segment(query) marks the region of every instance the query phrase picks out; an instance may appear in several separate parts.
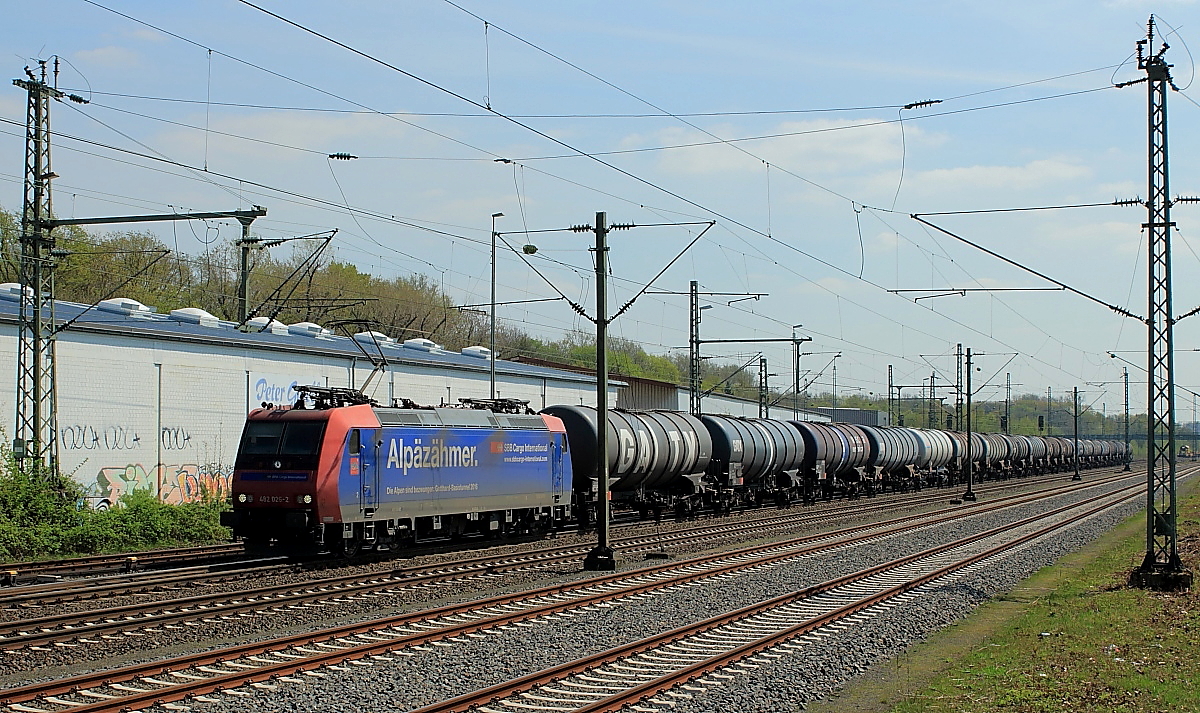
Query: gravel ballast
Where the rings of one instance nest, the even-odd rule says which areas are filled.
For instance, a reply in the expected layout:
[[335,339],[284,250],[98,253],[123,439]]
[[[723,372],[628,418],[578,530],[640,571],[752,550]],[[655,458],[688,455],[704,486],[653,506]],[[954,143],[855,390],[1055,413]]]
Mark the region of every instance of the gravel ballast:
[[[376,661],[369,667],[348,667],[350,671],[322,670],[323,676],[302,684],[281,683],[276,691],[255,691],[253,700],[231,697],[218,703],[191,702],[195,710],[216,713],[241,710],[252,700],[255,710],[344,711],[370,710],[381,705],[393,710],[409,710],[598,651],[840,576],[909,552],[915,552],[1039,512],[1081,496],[1070,495],[1014,508],[1002,514],[984,514],[954,525],[915,530],[871,544],[802,559],[724,579],[707,580],[697,586],[675,587],[652,596],[631,598],[561,617],[545,618],[478,639],[391,656],[392,662]],[[930,585],[919,597],[880,616],[805,647],[688,700],[675,699],[677,711],[773,711],[799,710],[804,703],[827,695],[853,675],[967,613],[984,600],[1094,538],[1141,505],[1133,501],[1055,537],[1043,538],[998,562],[962,575],[951,583]]]
[[[0,675],[0,688],[30,682],[19,677],[23,673],[51,679],[93,670],[95,661],[104,661],[110,667],[239,643],[272,638],[283,634],[370,619],[504,591],[519,591],[552,582],[573,581],[591,576],[572,567],[543,567],[507,573],[500,577],[476,577],[432,587],[418,587],[379,597],[356,598],[333,593],[323,605],[267,611],[255,615],[222,617],[216,609],[201,614],[193,621],[160,631],[144,627],[127,634],[93,638],[70,646],[50,646],[0,654],[7,675]],[[335,571],[303,571],[280,573],[252,580],[256,586],[283,584],[299,586],[330,575],[386,573],[407,566],[407,560],[343,567]],[[761,541],[774,540],[885,517],[871,512],[859,517],[845,513],[821,527],[811,525],[786,531],[777,530]],[[672,545],[670,549],[678,558],[748,544],[733,533],[716,541]],[[234,580],[208,586],[200,586],[174,594],[238,593],[247,580]],[[132,604],[147,605],[172,594],[154,592],[105,601],[103,605]],[[623,535],[697,527],[702,521],[657,526],[649,523],[623,530]],[[476,551],[426,555],[411,561],[416,565],[451,563]],[[33,616],[95,608],[96,603],[76,602],[31,610]],[[497,557],[541,548],[543,540],[497,548]],[[593,538],[567,535],[552,540],[553,544],[590,546]],[[735,524],[738,520],[763,518],[762,510],[739,517],[710,521],[717,525]],[[904,508],[911,513],[927,511],[946,506],[946,500]],[[630,557],[626,567],[640,566],[642,560]],[[1020,481],[1013,481],[1014,488],[1004,488],[1007,494],[1022,488]],[[794,512],[807,515],[815,511],[797,508]],[[888,516],[901,514],[899,509]]]

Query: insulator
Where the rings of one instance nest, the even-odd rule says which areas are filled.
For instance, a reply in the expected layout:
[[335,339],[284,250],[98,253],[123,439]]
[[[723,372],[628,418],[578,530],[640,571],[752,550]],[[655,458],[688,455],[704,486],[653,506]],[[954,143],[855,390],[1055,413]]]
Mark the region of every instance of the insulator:
[[327,155],[329,159],[344,160],[346,161],[359,158],[357,156],[344,152],[338,152]]

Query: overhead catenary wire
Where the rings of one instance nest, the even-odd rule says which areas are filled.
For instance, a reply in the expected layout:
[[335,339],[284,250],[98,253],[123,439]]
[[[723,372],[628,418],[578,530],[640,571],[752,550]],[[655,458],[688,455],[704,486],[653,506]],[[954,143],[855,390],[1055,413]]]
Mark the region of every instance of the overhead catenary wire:
[[[404,116],[442,118],[473,118],[496,119],[495,115],[486,111],[476,112],[434,112],[346,109],[320,107],[212,101],[174,97],[166,97],[113,92],[95,91],[95,95],[159,102],[204,105],[223,107],[319,113]],[[671,116],[696,118],[742,116],[759,116],[874,111],[899,108],[901,105],[883,104],[858,106],[763,110],[688,112],[677,112]],[[513,117],[523,119],[631,119],[664,118],[663,113],[580,113],[558,114],[533,114],[511,113]],[[79,89],[65,88],[62,91],[84,91]]]
[[[247,184],[256,185],[273,194],[283,194],[311,202],[316,202],[324,205],[335,206],[341,211],[349,210],[356,215],[360,215],[372,219],[396,223],[406,227],[411,227],[436,233],[449,238],[484,245],[486,241],[459,234],[451,233],[430,228],[408,220],[399,219],[393,215],[388,215],[375,211],[350,207],[318,198],[255,182],[248,179],[231,176],[211,171],[207,171],[209,175],[216,176],[238,181],[239,185],[243,187]],[[198,171],[201,170],[163,157],[150,156],[118,147],[59,132],[57,136],[86,143],[111,150],[119,151],[139,157],[163,162],[182,167],[186,170]],[[437,270],[444,269],[426,261],[393,248],[381,244],[376,240],[370,239],[378,246],[432,267]],[[579,271],[583,269],[545,256],[538,255],[538,259],[545,259],[572,270]],[[8,123],[17,126],[22,125],[16,121],[0,118],[0,122]],[[622,199],[614,194],[607,194],[630,203],[636,203],[628,199]],[[90,153],[77,149],[72,149],[84,153]],[[208,183],[209,179],[198,179]],[[11,133],[12,137],[20,134]],[[317,151],[313,153],[325,153]]]
[[[246,4],[249,5],[254,6],[251,4]],[[275,13],[271,13],[269,14],[273,14]],[[311,30],[307,30],[305,31],[309,31]],[[99,5],[97,4],[96,4],[97,6]],[[140,20],[137,21],[140,22]],[[325,93],[328,94],[328,92]],[[296,23],[291,23],[294,24]],[[368,55],[363,55],[366,56]],[[119,14],[121,14],[120,12]],[[143,24],[145,24],[144,22]],[[378,61],[377,59],[376,61]],[[1019,101],[1018,103],[1020,103]],[[90,1],[91,0],[89,0],[89,1]],[[95,2],[94,3],[95,5]],[[265,12],[265,11],[264,10],[264,12]],[[289,20],[288,21],[289,23]],[[299,25],[298,24],[298,26],[299,26]],[[361,53],[360,52],[360,54],[361,54]],[[373,58],[372,57],[372,59],[373,59]],[[239,61],[240,61],[240,60],[239,59]],[[803,180],[803,179],[802,178],[802,180]]]
[[1046,275],[1036,270],[1004,256],[939,226],[924,220],[919,214],[912,214],[912,218],[992,256],[1020,269],[1035,275],[1047,281],[1057,285],[1068,291],[1090,300],[1124,316],[1133,318],[1141,321],[1145,321],[1144,317],[1139,316],[1119,306],[1111,304]]
[[[186,164],[182,164],[177,162],[175,163],[180,165],[178,166],[186,166]],[[367,234],[367,238],[370,239],[370,234]],[[419,262],[424,262],[424,260],[419,260]],[[239,178],[239,182],[242,182],[241,178],[240,180]],[[374,241],[372,238],[372,241],[377,242],[378,245],[378,241]],[[109,146],[109,148],[112,148],[112,146]],[[311,197],[308,197],[308,199],[311,199]],[[76,137],[70,137],[73,138],[78,138]],[[218,175],[222,175],[220,174],[215,174]],[[399,252],[401,251],[397,251],[395,252]],[[436,268],[437,269],[435,265],[434,268]],[[462,238],[462,236],[459,237]],[[375,216],[378,217],[380,216]],[[427,264],[429,263],[424,263]]]
[[[836,126],[723,139],[625,149],[589,152],[589,156],[608,156],[731,144],[828,133],[895,124],[899,119],[882,119],[841,126]],[[924,120],[962,114],[972,112],[1027,104],[1037,102],[1077,96],[1113,89],[1110,85],[1032,98],[946,111],[929,113],[907,119],[907,121]],[[514,158],[513,160],[529,161],[579,158],[581,154],[557,154]],[[833,190],[787,171],[791,175],[847,201],[853,200]]]
[[[151,147],[147,145],[74,105],[67,102],[66,106],[115,133],[160,157],[162,159],[167,159],[167,157]],[[205,175],[208,171],[206,166],[202,171],[194,168],[179,164],[183,168],[190,170],[198,178],[224,191],[234,197],[239,198],[235,191],[212,180]]]
[[[101,91],[88,88],[61,87],[62,91],[73,92],[85,91],[95,95],[168,103],[207,105],[222,107],[320,113],[406,116],[440,118],[472,118],[495,119],[494,114],[485,111],[475,112],[428,112],[405,110],[345,109],[322,107],[234,102]],[[512,117],[524,119],[637,119],[675,117],[693,118],[844,113],[900,109],[905,105],[884,103],[838,107],[823,107],[682,112],[674,112],[668,115],[661,112],[647,113],[628,112],[618,113],[511,113]],[[946,97],[941,101],[949,102],[981,95],[1006,91],[1112,69],[1119,69],[1124,63],[1078,71]],[[192,44],[209,50],[201,44],[185,39]],[[149,27],[147,23],[135,20]],[[230,58],[249,65],[235,58]]]
[[[803,273],[784,263],[779,262],[762,253],[762,258],[774,264],[780,268],[794,275],[798,278],[813,285],[818,288],[842,299],[838,294],[818,281],[814,281]],[[972,325],[942,313],[935,313],[940,317],[968,331],[993,340],[1005,347],[1017,351],[1012,345],[981,331]],[[844,343],[849,343],[874,353],[878,353],[902,359],[906,361],[913,361],[903,355],[891,354],[878,350],[874,350],[862,344],[846,338],[842,335],[836,335],[820,333],[811,329],[815,334]],[[867,312],[886,319],[890,319],[882,314],[861,304],[850,298],[844,298],[847,302]],[[1052,363],[1033,355],[1027,355],[1032,359],[1056,371],[1067,373],[1061,366]],[[941,338],[926,331],[900,323],[902,327],[924,336],[940,340]],[[862,279],[862,282],[886,291],[883,287],[869,280]],[[781,326],[788,326],[787,321],[767,317]],[[839,271],[851,277],[857,277],[853,274],[835,267]],[[721,227],[737,237],[741,238],[734,233],[726,226],[721,225]],[[797,251],[807,255],[801,251]]]
[[[704,134],[714,138],[716,142],[728,145],[751,157],[766,163],[765,159],[736,146],[734,142],[719,136],[685,119],[684,115],[672,112],[576,64],[524,38],[501,27],[451,0],[443,0],[449,5],[485,24],[494,28],[515,40],[572,68],[624,95],[656,110],[664,116],[671,117]],[[1104,67],[1061,75],[1052,78],[1015,84],[1005,88],[1015,88],[1108,69]],[[902,105],[888,105],[880,108],[895,108],[900,111],[942,103],[942,99],[913,102]],[[852,200],[831,189],[788,171],[788,174],[814,186],[848,201]],[[1031,100],[1022,100],[994,105],[988,108],[1013,105],[1045,99],[1038,98]],[[960,113],[965,110],[931,114],[925,118]],[[591,156],[608,155],[619,152],[594,152]],[[987,92],[978,92],[951,98],[958,99]],[[1111,88],[1111,85],[1088,90],[1081,93]],[[898,118],[903,133],[902,116]],[[248,0],[239,0],[245,4],[252,5]],[[897,187],[897,198],[899,193],[899,186]],[[1061,95],[1069,96],[1075,93]]]
[[[475,242],[483,243],[482,242],[465,236],[457,235],[443,231],[439,231],[410,223],[404,221],[400,221],[391,216],[387,216],[364,210],[363,214],[375,219],[393,222],[408,226],[430,231],[439,234]],[[120,151],[152,160],[174,164],[176,162],[161,158],[142,154],[127,149],[123,149],[106,145],[101,143],[60,133],[59,136],[72,139],[76,139],[86,143]],[[267,190],[273,191],[277,191],[288,194],[307,200],[313,200],[342,209],[344,207],[322,199],[316,199],[296,193],[268,186],[243,179],[239,179],[231,177],[226,177],[232,180],[237,180],[255,185],[258,185]],[[865,349],[870,353],[877,353],[886,354],[886,352],[881,352],[878,350],[873,350],[865,345],[857,344],[851,340],[846,339],[843,337],[836,337],[832,335],[822,335],[846,343],[854,344],[859,347]],[[774,260],[767,259],[802,278],[805,277],[793,269]],[[941,315],[954,322],[973,331],[979,331],[957,320]],[[935,335],[914,328],[913,330],[926,336],[935,337]],[[761,317],[765,316],[749,310],[741,310],[754,315]],[[883,315],[873,310],[868,309],[866,310],[883,318]],[[908,360],[901,355],[890,354],[889,356]],[[18,124],[10,120],[0,119],[0,121],[6,121],[12,124]],[[822,289],[828,289],[818,283],[813,283]],[[781,320],[772,319],[772,321],[783,324]],[[1046,365],[1058,369],[1048,362],[1044,362]],[[852,273],[841,270],[843,272],[853,277]],[[858,305],[851,300],[851,302],[862,308],[867,309],[861,305]],[[779,243],[787,247],[793,247],[783,243]],[[869,284],[874,284],[869,281],[863,280]],[[570,300],[563,295],[564,299]],[[805,253],[797,249],[798,252]],[[222,174],[213,174],[217,176]]]
[[1021,212],[1030,212],[1082,208],[1142,205],[1141,198],[1109,201],[1105,202],[1067,204],[1044,206],[1037,206],[1002,208],[931,212],[922,212],[917,215],[926,216],[963,215]]
[[346,103],[366,111],[398,121],[421,131],[484,154],[495,156],[487,151],[445,134],[433,130],[414,122],[410,122],[397,115],[383,112],[369,106],[257,64],[209,47],[201,43],[128,14],[106,6],[94,0],[82,0],[83,2],[169,36],[196,47],[246,66]]
[[[158,158],[154,156],[148,156],[140,154],[136,152],[125,149],[115,148],[115,146],[109,146],[105,144],[99,144],[96,142],[91,142],[87,139],[78,139],[80,140],[84,140],[84,142],[89,143],[96,145],[101,145],[107,148],[127,152],[130,154],[136,155],[141,157],[152,158],[152,160],[156,160],[165,161],[169,163],[179,163],[177,162],[173,162],[164,158]],[[376,220],[389,220],[383,216],[374,215],[370,217],[378,218]],[[273,188],[268,186],[263,186],[267,190],[278,191],[277,188]],[[71,137],[66,134],[60,134],[60,136],[65,136],[68,138],[79,138],[77,137]],[[245,179],[235,179],[241,182],[247,182]],[[470,240],[470,239],[460,235],[459,238]],[[391,216],[391,220],[395,222],[395,218]],[[306,199],[311,199],[311,197],[303,197]],[[16,124],[16,122],[9,121],[13,123],[11,124]],[[297,193],[296,196],[300,196]],[[554,262],[558,262],[555,259]],[[222,175],[220,174],[214,174],[217,175]],[[445,234],[448,235],[453,235],[451,234]],[[252,182],[254,181],[247,181]]]
[[[473,99],[418,75],[312,28],[290,19],[247,0],[236,0],[242,4],[257,10],[299,30],[342,48],[371,62],[378,64],[401,74],[431,89],[443,93],[481,109],[490,111],[497,116],[546,140],[571,151],[572,155],[586,158],[639,183],[677,199],[727,221],[766,237],[765,233],[727,215],[686,197],[679,193],[624,169],[600,158],[598,153],[588,152],[522,121],[491,108],[486,107]],[[822,186],[822,190],[833,191]]]
[[[999,300],[1000,304],[1012,314],[1043,334],[1048,341],[1052,340],[1062,344],[1060,339],[1046,330],[1019,310],[1015,309],[1003,300]],[[977,285],[983,287],[978,278],[964,270],[956,261],[952,259],[938,240],[935,234],[930,231],[928,226],[921,225],[922,230],[927,234],[948,261],[953,264]],[[907,241],[922,250],[925,250],[901,232],[877,212],[868,209],[872,216],[888,228],[890,232],[902,237]],[[931,265],[936,273],[949,285],[950,280],[939,270],[933,264],[931,259]],[[1034,368],[1039,375],[1049,380],[1047,376]],[[1078,347],[1071,346],[1074,350],[1082,352]],[[937,257],[935,253],[927,253],[932,257]],[[1043,361],[1044,366],[1054,366]],[[1124,324],[1123,319],[1120,324]]]
[[[333,166],[333,161],[327,158],[327,164],[332,178],[342,198],[348,213],[359,229],[371,241],[382,246],[362,225],[358,218],[356,211],[352,210],[344,190]],[[436,270],[440,269],[434,264],[393,248],[397,253],[414,260],[423,263]]]
[[[236,0],[242,4],[259,11],[299,30],[342,48],[362,58],[392,70],[425,86],[483,110],[490,111],[497,116],[538,136],[571,151],[572,155],[587,158],[629,178],[734,224],[768,238],[766,233],[645,178],[603,160],[600,152],[588,152],[511,116],[487,107],[472,99],[326,34],[247,0]],[[787,170],[788,174],[848,201],[852,200],[832,189]],[[669,112],[600,78],[595,78],[671,116]],[[1070,96],[1114,88],[1110,85],[1098,88],[1066,93],[1059,96]],[[1015,105],[1043,99],[1039,98],[1005,103],[1005,105]],[[697,126],[684,122],[709,136],[716,135]],[[735,146],[740,151],[751,157],[762,160],[753,154]],[[718,137],[716,143],[731,143]],[[962,113],[966,109],[945,114]]]
[[[551,258],[539,255],[537,259],[543,259],[555,264],[582,274],[582,269]],[[476,243],[482,244],[484,241],[477,240],[466,236],[455,236],[454,234],[442,233],[448,236],[454,237]],[[387,217],[379,215],[369,215],[366,217],[379,220],[390,220],[393,222],[397,222],[394,217]],[[641,284],[628,279],[614,276],[614,279],[634,285]],[[399,254],[407,256],[407,254],[401,251],[389,248]],[[424,264],[431,264],[417,258],[412,258]],[[433,265],[434,269],[442,270],[437,265]],[[210,245],[212,241],[200,241]],[[388,246],[379,245],[378,241],[373,241],[381,247],[386,247]],[[276,191],[277,189],[266,187],[269,190]],[[131,153],[128,150],[118,149],[126,152]],[[664,347],[662,343],[656,346]],[[359,210],[351,208],[351,210],[355,211]],[[538,326],[550,326],[542,324]],[[0,121],[6,121],[8,120],[0,119]],[[8,122],[12,124],[16,122]],[[148,158],[154,158],[153,156]]]
[[[413,333],[428,334],[429,332],[409,326],[389,323],[379,323],[379,327],[392,329],[396,333]],[[175,260],[195,266],[207,267],[205,261],[189,257],[176,253],[171,257]],[[390,298],[397,302],[425,307],[433,307],[428,303],[409,299],[397,298]],[[216,296],[226,294],[215,290],[207,290],[197,285],[189,285],[188,289]],[[562,329],[562,325],[550,325],[514,319],[505,321],[518,322],[546,328]],[[328,289],[334,289],[333,285],[315,280],[309,280],[311,285]],[[123,273],[116,273],[100,269],[99,274],[120,278],[129,277]],[[372,293],[359,293],[352,291],[347,291],[342,287],[336,287],[338,289],[351,295],[358,295],[360,299],[369,297]],[[152,278],[143,276],[136,276],[130,281],[143,283]],[[457,311],[453,306],[438,308],[445,311]],[[283,278],[282,273],[267,276],[277,278]],[[14,257],[20,253],[11,251],[5,251]],[[530,354],[539,354],[535,351],[529,351]],[[163,251],[149,251],[153,253],[160,253]],[[655,345],[665,348],[667,345]],[[146,283],[151,286],[155,283]]]
[[[379,215],[373,215],[367,216],[375,219],[373,220],[389,220],[392,222],[397,222],[394,217],[385,216]],[[570,269],[574,269],[571,265],[567,265],[559,260],[554,260],[551,258],[547,258],[539,256],[542,259],[547,259],[554,263],[565,266]],[[473,239],[466,236],[460,235],[455,236],[461,239],[476,242],[482,242],[482,241]],[[206,245],[210,245],[213,240],[201,240],[198,238],[196,239]],[[277,191],[277,188],[266,187],[266,190]],[[393,250],[398,253],[403,254],[407,254],[400,251],[396,251],[395,248],[389,248],[389,250]],[[418,260],[422,263],[429,264],[418,258],[413,258]],[[552,326],[550,325],[540,324],[540,326]],[[556,328],[560,328],[560,324],[553,327]],[[658,344],[658,346],[665,346],[665,344]],[[444,233],[447,235],[453,235],[455,234]],[[153,156],[147,156],[150,158],[156,158]],[[433,269],[439,269],[436,265]],[[0,118],[0,121],[7,121],[5,120]],[[381,245],[379,247],[387,247]],[[167,159],[162,161],[168,161]],[[307,199],[309,197],[303,197]],[[628,281],[628,282],[632,283],[632,281]],[[351,209],[354,210],[359,210],[357,209]],[[193,234],[194,236],[194,229]]]

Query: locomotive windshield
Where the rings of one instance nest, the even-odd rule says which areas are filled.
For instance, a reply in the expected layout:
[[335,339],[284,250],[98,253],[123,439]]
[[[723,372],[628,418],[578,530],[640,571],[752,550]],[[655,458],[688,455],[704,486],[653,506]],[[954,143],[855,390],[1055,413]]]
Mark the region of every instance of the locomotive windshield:
[[325,422],[321,421],[266,422],[258,421],[249,421],[246,425],[241,444],[241,454],[246,455],[314,455],[318,453]]

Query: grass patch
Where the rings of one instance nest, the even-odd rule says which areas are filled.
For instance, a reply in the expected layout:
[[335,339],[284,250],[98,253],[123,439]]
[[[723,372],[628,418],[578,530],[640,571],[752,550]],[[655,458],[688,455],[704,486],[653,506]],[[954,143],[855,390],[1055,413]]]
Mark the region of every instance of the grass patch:
[[125,495],[113,509],[96,511],[86,506],[78,485],[71,480],[42,473],[25,474],[16,469],[11,459],[0,453],[0,562],[148,549],[193,544],[203,544],[229,539],[230,531],[219,524],[220,512],[228,506],[218,497],[181,505],[164,505],[145,490]]
[[[954,711],[963,713],[1097,711],[1126,713],[1200,711],[1200,593],[1157,593],[1127,587],[1126,574],[1141,561],[1144,551],[1144,512],[1122,529],[1126,536],[1109,540],[1103,549],[1090,551],[1065,578],[1060,564],[1044,569],[1024,585],[980,610],[985,619],[989,608],[1015,614],[938,677],[926,689],[891,709],[895,713],[920,713]],[[1194,492],[1179,502],[1180,555],[1194,573],[1200,563],[1200,494]]]

